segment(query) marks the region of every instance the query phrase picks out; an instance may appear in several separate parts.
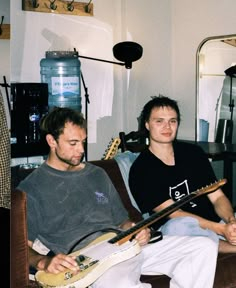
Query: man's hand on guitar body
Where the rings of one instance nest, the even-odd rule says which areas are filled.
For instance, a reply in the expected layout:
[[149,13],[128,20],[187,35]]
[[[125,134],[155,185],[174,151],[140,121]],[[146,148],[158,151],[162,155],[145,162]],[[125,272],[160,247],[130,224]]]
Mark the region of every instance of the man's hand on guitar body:
[[68,269],[72,270],[76,275],[79,271],[79,267],[75,257],[70,256],[63,254],[58,254],[52,257],[46,256],[42,257],[40,261],[38,262],[37,267],[38,270],[43,270],[46,272],[50,273],[57,274],[66,270],[67,269]]

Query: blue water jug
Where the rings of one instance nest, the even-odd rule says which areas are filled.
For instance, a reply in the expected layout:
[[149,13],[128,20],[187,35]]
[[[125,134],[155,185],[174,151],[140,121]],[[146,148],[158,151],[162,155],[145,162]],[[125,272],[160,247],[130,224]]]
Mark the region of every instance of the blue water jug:
[[46,58],[41,59],[40,64],[41,83],[48,83],[48,106],[50,111],[54,107],[68,107],[80,111],[82,107],[81,102],[81,93],[80,68],[81,64],[78,58],[78,52],[74,51],[46,51]]

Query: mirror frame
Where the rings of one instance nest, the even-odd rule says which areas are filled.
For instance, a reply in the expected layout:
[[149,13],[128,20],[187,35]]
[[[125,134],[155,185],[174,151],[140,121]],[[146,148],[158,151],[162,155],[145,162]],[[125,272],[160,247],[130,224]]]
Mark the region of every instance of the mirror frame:
[[198,142],[199,126],[198,120],[199,118],[199,80],[200,76],[199,61],[199,57],[201,50],[201,49],[206,42],[216,40],[222,40],[232,38],[236,38],[236,34],[230,34],[228,35],[214,36],[205,38],[199,45],[197,49],[196,58],[196,81],[195,100],[195,142]]

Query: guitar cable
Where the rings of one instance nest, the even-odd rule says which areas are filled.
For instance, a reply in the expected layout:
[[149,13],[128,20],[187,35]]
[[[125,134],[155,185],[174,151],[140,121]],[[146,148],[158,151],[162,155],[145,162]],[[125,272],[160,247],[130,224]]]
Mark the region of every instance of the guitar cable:
[[[68,252],[68,254],[72,253],[75,247],[80,244],[83,240],[95,233],[102,232],[106,233],[110,232],[114,232],[114,233],[118,234],[122,231],[121,230],[113,228],[104,228],[106,229],[102,229],[94,231],[88,234],[81,238],[77,241],[75,243],[70,249]],[[161,231],[158,231],[154,229],[152,227],[150,228],[151,232],[151,236],[150,239],[148,243],[151,244],[159,241],[163,239],[163,236]],[[134,236],[135,238],[135,235]]]

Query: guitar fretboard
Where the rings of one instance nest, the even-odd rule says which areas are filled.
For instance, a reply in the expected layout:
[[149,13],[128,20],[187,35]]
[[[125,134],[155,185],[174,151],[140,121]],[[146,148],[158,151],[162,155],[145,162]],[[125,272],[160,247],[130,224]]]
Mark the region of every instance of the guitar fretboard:
[[187,203],[191,200],[204,194],[216,191],[219,187],[223,186],[227,181],[226,179],[222,179],[215,183],[195,191],[185,196],[181,199],[177,201],[160,211],[153,214],[149,217],[139,222],[134,226],[127,230],[121,232],[116,236],[110,239],[108,242],[112,244],[116,244],[115,243],[120,245],[127,241],[132,237],[134,237],[136,233],[145,228],[149,226],[158,220],[170,214],[175,211],[180,207]]
[[170,214],[175,211],[183,205],[187,203],[191,200],[203,194],[198,193],[198,191],[195,191],[185,196],[180,200],[163,209],[162,211],[158,212],[156,212],[146,219],[142,220],[132,227],[127,230],[121,232],[116,236],[112,238],[108,241],[109,243],[114,244],[127,237],[131,235],[134,235],[139,231],[149,226],[164,217]]

